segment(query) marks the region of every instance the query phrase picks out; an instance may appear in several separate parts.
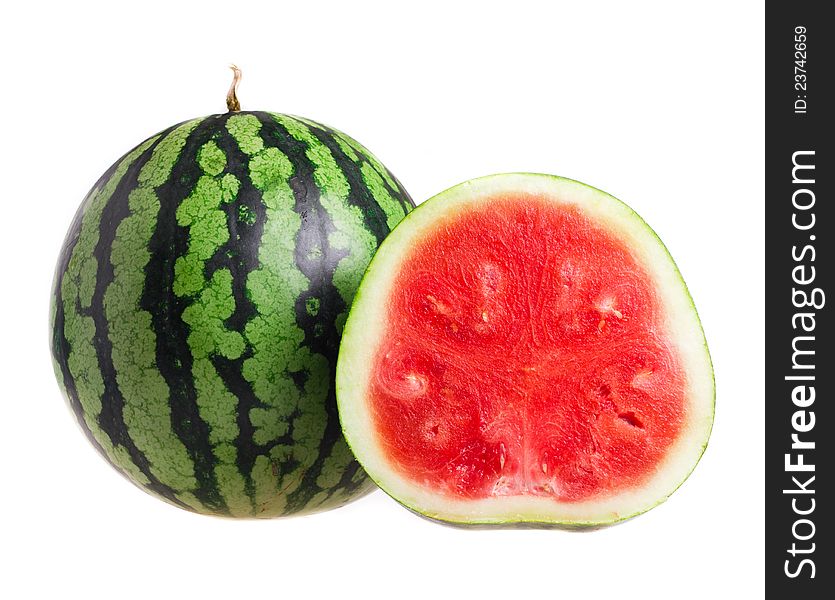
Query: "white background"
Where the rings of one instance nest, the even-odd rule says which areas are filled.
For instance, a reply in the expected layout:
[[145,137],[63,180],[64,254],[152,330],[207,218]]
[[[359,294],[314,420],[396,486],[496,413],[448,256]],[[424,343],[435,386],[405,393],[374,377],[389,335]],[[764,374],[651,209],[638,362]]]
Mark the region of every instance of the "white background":
[[[763,27],[760,2],[578,2],[432,3],[296,2],[143,2],[6,3],[0,20],[2,53],[2,232],[0,472],[0,597],[168,598],[181,595],[215,598],[541,598],[759,598],[763,592]],[[677,261],[698,306],[716,366],[717,418],[708,452],[689,480],[666,504],[625,524],[592,533],[531,530],[470,531],[448,528],[415,517],[379,491],[329,514],[263,522],[236,522],[192,515],[145,495],[118,476],[88,445],[61,398],[48,358],[47,315],[53,265],[75,209],[91,185],[116,158],[153,132],[190,117],[223,111],[231,61],[245,70],[240,95],[243,108],[293,112],[334,125],[363,141],[398,176],[417,202],[467,178],[503,171],[547,171],[588,182],[625,200],[655,228]]]

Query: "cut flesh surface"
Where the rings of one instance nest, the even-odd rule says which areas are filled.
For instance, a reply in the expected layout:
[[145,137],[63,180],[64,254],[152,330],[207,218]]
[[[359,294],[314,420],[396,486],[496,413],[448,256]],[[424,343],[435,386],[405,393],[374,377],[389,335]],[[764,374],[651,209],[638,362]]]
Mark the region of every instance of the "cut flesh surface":
[[417,511],[444,520],[467,522],[535,521],[549,523],[599,524],[613,522],[648,509],[666,498],[687,477],[704,449],[712,421],[713,391],[712,369],[697,315],[674,263],[656,236],[630,209],[610,196],[576,182],[548,176],[508,175],[478,179],[448,191],[420,206],[384,243],[366,274],[346,329],[336,381],[345,435],[361,463],[383,489]]
[[685,407],[684,375],[674,353],[657,333],[663,324],[655,295],[646,275],[622,243],[571,206],[559,205],[533,195],[497,196],[467,213],[459,215],[411,249],[393,286],[386,320],[388,329],[374,357],[369,397],[375,429],[381,433],[387,457],[406,477],[451,496],[479,498],[497,495],[532,494],[576,502],[643,482],[679,432]]

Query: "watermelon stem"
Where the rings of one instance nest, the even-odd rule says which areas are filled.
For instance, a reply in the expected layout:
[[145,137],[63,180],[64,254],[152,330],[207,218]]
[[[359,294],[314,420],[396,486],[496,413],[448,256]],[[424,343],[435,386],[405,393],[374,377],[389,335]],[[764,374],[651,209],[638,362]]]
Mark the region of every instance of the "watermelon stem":
[[239,84],[242,74],[240,68],[231,63],[230,68],[233,72],[233,80],[227,94],[226,101],[227,108],[229,112],[240,112],[240,104],[236,93],[238,84]]

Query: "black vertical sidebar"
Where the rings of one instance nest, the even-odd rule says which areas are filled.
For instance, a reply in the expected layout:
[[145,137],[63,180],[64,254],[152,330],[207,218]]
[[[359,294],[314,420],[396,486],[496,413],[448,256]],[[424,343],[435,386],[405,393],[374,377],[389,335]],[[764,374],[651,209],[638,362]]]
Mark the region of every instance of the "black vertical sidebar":
[[766,273],[765,369],[766,465],[765,573],[767,598],[809,600],[835,598],[835,536],[832,531],[835,508],[835,385],[835,332],[832,315],[835,302],[833,246],[835,227],[832,205],[835,200],[833,152],[835,133],[830,114],[835,108],[832,79],[835,62],[835,25],[825,14],[828,3],[782,1],[766,4]]

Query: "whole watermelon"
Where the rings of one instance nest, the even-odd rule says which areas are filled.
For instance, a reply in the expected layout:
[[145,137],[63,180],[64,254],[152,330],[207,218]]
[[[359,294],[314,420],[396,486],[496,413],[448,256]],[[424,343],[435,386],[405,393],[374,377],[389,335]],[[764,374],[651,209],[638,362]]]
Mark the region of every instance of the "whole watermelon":
[[414,205],[403,187],[364,147],[338,131],[301,118],[263,112],[231,112],[182,123],[151,137],[124,156],[101,177],[79,208],[60,253],[52,295],[51,346],[57,378],[80,425],[94,446],[119,471],[142,489],[177,506],[200,513],[238,517],[272,517],[313,512],[339,506],[373,488],[344,441],[337,416],[333,382],[340,337],[358,282],[380,242]]

